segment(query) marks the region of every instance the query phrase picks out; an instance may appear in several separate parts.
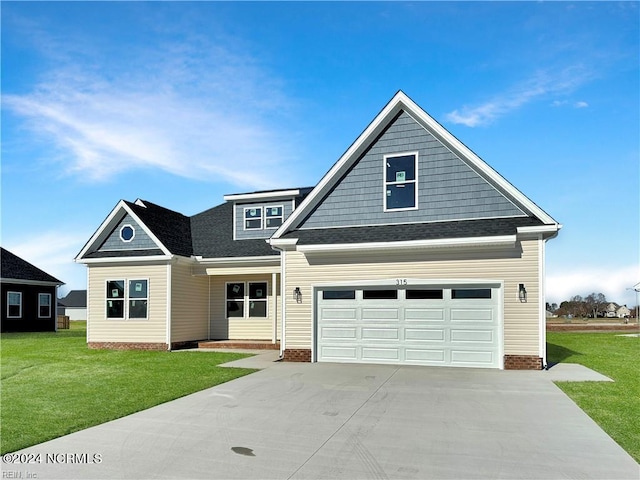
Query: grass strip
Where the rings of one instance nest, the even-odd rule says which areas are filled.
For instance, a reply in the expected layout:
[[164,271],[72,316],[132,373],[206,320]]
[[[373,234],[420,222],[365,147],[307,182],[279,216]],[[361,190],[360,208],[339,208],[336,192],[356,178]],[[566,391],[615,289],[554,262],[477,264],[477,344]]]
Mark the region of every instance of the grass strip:
[[2,454],[14,451],[140,411],[151,407],[240,377],[255,371],[251,369],[225,368],[216,365],[249,356],[245,354],[222,353],[90,350],[86,345],[86,322],[72,322],[72,329],[55,332],[3,334],[0,343],[0,450]]
[[547,353],[549,363],[574,363],[581,364],[611,378],[615,382],[556,382],[559,387],[610,436],[638,462],[640,462],[640,337],[632,337],[624,336],[619,333],[583,333],[547,332]]

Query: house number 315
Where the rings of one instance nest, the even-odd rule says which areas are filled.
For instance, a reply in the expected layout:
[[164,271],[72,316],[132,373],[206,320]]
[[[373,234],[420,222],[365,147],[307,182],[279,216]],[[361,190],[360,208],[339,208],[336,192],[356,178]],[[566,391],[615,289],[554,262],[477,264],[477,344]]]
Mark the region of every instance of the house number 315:
[[406,285],[408,284],[407,279],[402,279],[398,278],[397,280],[396,278],[396,285]]

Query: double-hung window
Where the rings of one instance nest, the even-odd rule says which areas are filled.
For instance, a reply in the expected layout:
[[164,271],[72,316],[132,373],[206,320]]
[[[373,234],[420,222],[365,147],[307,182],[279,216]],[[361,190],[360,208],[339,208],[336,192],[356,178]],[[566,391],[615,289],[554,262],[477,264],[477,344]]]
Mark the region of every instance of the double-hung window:
[[7,318],[22,318],[22,292],[16,292],[9,291],[7,294]]
[[262,207],[253,207],[249,208],[244,208],[244,229],[247,230],[258,229],[262,229]]
[[51,318],[51,294],[39,293],[38,296],[38,318]]
[[113,319],[124,320],[126,319],[139,320],[148,318],[148,279],[132,279],[130,280],[122,279],[120,280],[108,280],[106,286],[106,315],[107,319]]
[[266,318],[268,314],[267,299],[267,282],[230,282],[226,284],[226,314],[227,318],[247,318],[251,317]]
[[281,226],[283,222],[283,206],[277,206],[273,207],[265,207],[265,228],[269,229],[272,228],[277,228]]
[[389,155],[384,155],[384,170],[385,174],[384,183],[384,211],[392,211],[416,209],[418,205],[417,198],[418,189],[417,180],[417,170],[418,152],[413,153],[409,153]]

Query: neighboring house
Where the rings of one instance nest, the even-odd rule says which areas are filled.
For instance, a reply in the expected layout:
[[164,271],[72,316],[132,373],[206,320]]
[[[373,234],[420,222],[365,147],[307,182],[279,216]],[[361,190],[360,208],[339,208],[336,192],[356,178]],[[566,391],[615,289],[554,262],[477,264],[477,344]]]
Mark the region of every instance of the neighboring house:
[[226,195],[224,204],[190,217],[143,200],[119,202],[75,259],[88,266],[88,345],[93,348],[172,349],[204,339],[258,339],[279,342],[283,359],[297,361],[402,364],[504,368],[542,368],[546,362],[544,275],[545,243],[559,233],[560,225],[428,115],[402,92],[398,92],[313,189],[298,188]]
[[72,290],[63,298],[59,299],[58,303],[61,305],[63,311],[62,315],[68,316],[70,320],[74,321],[79,320],[87,320],[87,290]]
[[617,313],[616,313],[619,307],[617,304],[613,303],[609,303],[605,308],[604,312],[604,316],[608,318],[615,318],[617,317]]
[[624,305],[622,306],[621,306],[616,310],[616,314],[617,318],[629,318],[631,313],[630,309],[625,305]]
[[1,267],[1,332],[30,331],[56,331],[56,310],[57,288],[64,283],[5,249],[0,247]]

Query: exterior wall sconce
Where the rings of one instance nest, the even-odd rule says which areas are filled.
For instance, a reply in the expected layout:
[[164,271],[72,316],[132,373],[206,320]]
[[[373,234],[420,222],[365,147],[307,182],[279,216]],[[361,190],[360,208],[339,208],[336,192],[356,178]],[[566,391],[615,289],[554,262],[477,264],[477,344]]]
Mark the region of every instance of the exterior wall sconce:
[[296,303],[302,303],[302,293],[300,289],[300,287],[296,287],[293,292],[293,295],[296,301]]
[[520,283],[519,286],[518,293],[518,297],[520,301],[520,302],[525,303],[527,302],[527,292],[523,283]]

